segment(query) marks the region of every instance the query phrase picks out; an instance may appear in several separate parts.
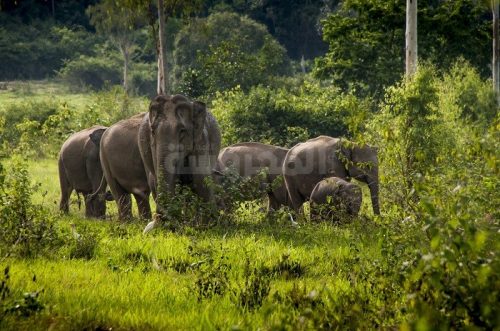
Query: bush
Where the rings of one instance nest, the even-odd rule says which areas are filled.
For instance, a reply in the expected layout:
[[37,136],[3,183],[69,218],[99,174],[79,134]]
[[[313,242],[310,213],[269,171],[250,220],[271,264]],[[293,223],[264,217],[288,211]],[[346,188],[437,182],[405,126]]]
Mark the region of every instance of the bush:
[[29,79],[42,79],[52,75],[63,66],[64,62],[82,55],[93,55],[95,45],[102,42],[96,35],[86,31],[80,27],[72,27],[72,28],[56,26],[48,22],[33,21],[29,25],[10,19],[0,13],[0,53],[2,57],[0,64],[0,80]]
[[101,125],[108,126],[120,120],[146,109],[146,103],[140,98],[131,99],[118,85],[108,90],[97,92],[91,95],[89,103],[81,108],[76,107],[62,100],[45,98],[40,100],[15,103],[9,103],[1,109],[5,123],[2,135],[3,141],[10,149],[15,150],[26,157],[33,157],[54,156],[58,154],[61,145],[71,134],[94,125]]
[[35,257],[39,255],[47,255],[51,253],[53,249],[62,245],[59,232],[54,219],[48,213],[43,207],[33,204],[31,200],[32,194],[36,191],[37,187],[31,184],[26,166],[19,159],[14,159],[11,164],[8,172],[0,165],[0,248],[2,255],[14,255],[22,257]]
[[5,130],[2,136],[11,146],[12,149],[17,145],[20,139],[20,133],[15,126],[25,121],[34,121],[40,124],[44,123],[49,117],[57,112],[59,108],[59,103],[57,100],[46,98],[39,100],[31,100],[27,97],[25,101],[5,104],[1,106],[0,110],[2,115],[5,120]]
[[103,87],[120,83],[122,75],[121,68],[119,61],[116,57],[107,57],[103,56],[97,57],[82,55],[77,58],[65,62],[64,67],[59,72],[59,77],[72,86],[81,89],[90,88],[94,90],[101,90]]
[[286,54],[286,50],[269,34],[264,26],[244,16],[228,12],[217,12],[206,18],[196,20],[182,29],[176,36],[174,58],[174,72],[175,80],[178,84],[175,89],[191,97],[208,96],[213,96],[217,91],[221,91],[239,86],[246,92],[251,86],[267,82],[270,76],[288,73],[290,64]]
[[340,136],[347,136],[359,129],[350,124],[354,118],[368,111],[370,105],[349,94],[343,94],[333,87],[325,88],[314,82],[306,81],[298,88],[291,91],[281,88],[272,89],[261,86],[252,88],[248,93],[236,89],[219,94],[212,102],[212,108],[221,128],[223,145],[228,145],[245,141],[254,141],[290,147],[305,140],[319,135]]
[[144,95],[150,97],[156,96],[157,86],[157,67],[155,63],[133,63],[130,73],[130,83],[132,91],[139,95]]
[[85,226],[79,227],[78,231],[73,223],[73,228],[72,232],[73,239],[70,244],[69,249],[69,257],[73,259],[84,259],[88,260],[92,259],[95,255],[97,247],[99,242],[99,238],[98,234],[89,227]]

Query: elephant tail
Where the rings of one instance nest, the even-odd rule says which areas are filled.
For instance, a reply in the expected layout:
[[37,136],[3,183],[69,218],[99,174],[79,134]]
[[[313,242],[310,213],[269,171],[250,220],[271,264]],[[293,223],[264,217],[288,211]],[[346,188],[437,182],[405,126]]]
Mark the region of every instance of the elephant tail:
[[89,195],[88,198],[90,200],[94,198],[96,196],[102,191],[105,190],[106,185],[107,185],[104,174],[103,174],[101,178],[100,184],[96,191]]

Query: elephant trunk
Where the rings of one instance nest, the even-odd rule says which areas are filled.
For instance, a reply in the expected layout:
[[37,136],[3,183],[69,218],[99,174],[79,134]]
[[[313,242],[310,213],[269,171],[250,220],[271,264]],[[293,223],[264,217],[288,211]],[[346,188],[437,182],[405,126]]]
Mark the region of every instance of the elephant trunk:
[[375,179],[368,182],[371,198],[373,211],[375,215],[380,215],[379,198],[379,184],[377,179]]

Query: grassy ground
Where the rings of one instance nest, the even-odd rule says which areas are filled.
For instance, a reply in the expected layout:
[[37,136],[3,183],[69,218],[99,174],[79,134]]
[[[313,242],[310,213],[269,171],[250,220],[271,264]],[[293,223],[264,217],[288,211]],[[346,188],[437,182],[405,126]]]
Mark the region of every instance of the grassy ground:
[[48,81],[43,80],[39,81],[18,81],[6,82],[5,89],[0,91],[0,105],[6,105],[10,103],[28,101],[34,102],[46,99],[58,99],[68,101],[72,106],[79,107],[89,103],[89,95],[85,93],[72,91],[62,84],[54,81]]
[[[260,205],[251,203],[239,210],[235,222],[222,222],[209,228],[187,227],[175,233],[165,230],[158,230],[151,235],[143,236],[144,220],[121,225],[116,219],[116,209],[111,209],[111,218],[105,221],[85,220],[74,203],[70,216],[61,217],[58,222],[68,243],[50,258],[24,259],[9,258],[1,262],[2,266],[10,266],[10,288],[20,296],[22,292],[42,291],[37,300],[46,307],[39,313],[26,318],[11,316],[3,321],[5,329],[82,329],[86,328],[141,329],[225,329],[234,327],[246,329],[269,328],[280,325],[286,307],[278,298],[300,285],[306,294],[345,291],[357,285],[359,275],[349,275],[352,261],[371,261],[380,258],[379,232],[373,220],[363,217],[350,224],[337,226],[326,223],[304,223],[298,228],[291,226],[287,218],[280,214],[268,217],[260,210]],[[56,215],[59,192],[55,159],[29,162],[31,176],[40,186],[32,201],[44,206]],[[94,247],[95,251],[85,258],[70,258],[72,237],[69,226],[73,221],[83,238],[90,237],[90,244],[79,248],[84,252]],[[249,295],[259,297],[258,290],[252,290],[248,282],[253,279],[257,286],[269,287],[269,293],[262,296],[262,304],[251,309],[240,306],[242,289],[249,288]],[[257,269],[252,278],[245,269]]]
[[[175,230],[159,229],[146,236],[141,234],[147,221],[137,220],[124,224],[118,222],[115,202],[108,203],[108,218],[104,220],[88,220],[83,218],[84,208],[73,193],[69,216],[61,216],[58,211],[59,189],[56,158],[28,160],[27,167],[31,180],[39,185],[32,197],[32,203],[45,209],[56,221],[63,242],[52,251],[36,258],[17,258],[0,256],[0,268],[9,266],[8,293],[6,301],[0,302],[0,307],[12,312],[2,316],[0,309],[0,329],[23,330],[106,330],[190,329],[209,330],[232,329],[267,329],[364,328],[368,325],[380,327],[394,327],[405,319],[398,306],[403,297],[394,286],[386,292],[387,284],[372,277],[383,272],[384,228],[372,216],[367,187],[363,188],[364,200],[360,217],[346,224],[312,223],[305,219],[299,219],[299,227],[292,226],[287,212],[281,211],[267,216],[263,211],[264,201],[245,204],[230,217],[209,220],[210,226],[185,225]],[[60,84],[41,82],[9,83],[8,90],[0,90],[0,105],[57,98],[72,105],[80,112],[93,102],[99,103],[99,96],[71,93]],[[76,240],[71,231],[72,222],[81,236]],[[12,169],[12,160],[3,160],[5,169]],[[377,320],[375,324],[359,324],[365,320]]]

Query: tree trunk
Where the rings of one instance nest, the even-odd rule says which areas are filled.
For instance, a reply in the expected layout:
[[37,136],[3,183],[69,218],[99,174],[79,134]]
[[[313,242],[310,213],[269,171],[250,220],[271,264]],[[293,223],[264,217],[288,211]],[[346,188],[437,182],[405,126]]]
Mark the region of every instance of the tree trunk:
[[417,67],[417,0],[407,0],[406,17],[406,70],[405,70],[407,77],[411,77],[416,71]]
[[493,88],[496,93],[497,97],[497,103],[500,104],[500,54],[499,31],[499,0],[491,0],[493,19],[492,30],[493,28],[493,47],[492,68]]
[[53,18],[55,18],[55,0],[51,0],[52,14]]
[[158,46],[158,74],[157,91],[158,95],[166,93],[166,78],[165,45],[165,31],[164,33],[165,20],[163,0],[158,0],[158,8],[159,30],[159,38],[157,48]]
[[128,47],[124,45],[122,48],[122,52],[124,59],[123,78],[123,87],[126,94],[128,94],[128,79],[129,59],[129,51]]

